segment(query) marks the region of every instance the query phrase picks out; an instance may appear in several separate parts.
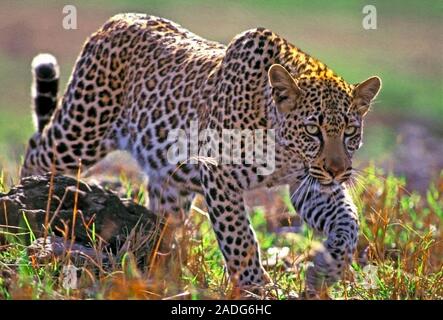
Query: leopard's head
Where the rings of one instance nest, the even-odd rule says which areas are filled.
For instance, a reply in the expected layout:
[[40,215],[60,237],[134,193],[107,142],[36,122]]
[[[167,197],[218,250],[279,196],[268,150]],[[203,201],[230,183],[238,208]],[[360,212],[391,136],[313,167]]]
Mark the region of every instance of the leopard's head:
[[355,85],[349,85],[341,78],[335,75],[328,69],[323,73],[305,75],[295,78],[281,65],[275,63],[269,70],[268,75],[277,116],[277,127],[276,138],[278,142],[293,152],[303,161],[310,176],[317,179],[323,185],[346,182],[352,174],[352,159],[354,152],[362,145],[363,125],[363,120],[381,87],[381,79],[375,76]]

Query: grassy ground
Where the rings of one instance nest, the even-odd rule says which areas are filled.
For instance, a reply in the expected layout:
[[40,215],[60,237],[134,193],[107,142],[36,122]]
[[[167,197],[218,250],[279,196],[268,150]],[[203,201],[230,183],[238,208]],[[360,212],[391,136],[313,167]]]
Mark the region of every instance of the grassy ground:
[[[67,289],[63,287],[63,267],[69,264],[69,257],[54,258],[43,265],[36,262],[35,258],[29,256],[25,244],[34,239],[24,224],[22,231],[15,235],[2,228],[0,232],[7,240],[0,248],[0,298],[7,299],[166,299],[240,298],[239,293],[231,288],[225,274],[221,255],[204,210],[194,207],[192,214],[173,232],[172,241],[176,247],[166,256],[149,254],[139,249],[147,235],[140,233],[129,236],[131,243],[130,248],[111,256],[111,263],[103,264],[102,260],[88,260],[80,266],[78,289]],[[403,181],[392,176],[385,178],[372,167],[362,172],[352,190],[360,212],[361,232],[356,260],[340,282],[330,289],[329,296],[335,299],[443,299],[443,235],[441,231],[443,216],[443,174],[431,185],[424,196],[405,191]],[[300,233],[290,233],[276,234],[268,231],[264,211],[257,207],[252,214],[251,219],[262,247],[264,261],[275,284],[263,296],[272,299],[293,299],[301,296],[304,289],[303,281],[310,251],[320,245],[320,239],[304,226]],[[143,198],[142,194],[126,190],[135,200]],[[91,247],[99,247],[92,240]]]

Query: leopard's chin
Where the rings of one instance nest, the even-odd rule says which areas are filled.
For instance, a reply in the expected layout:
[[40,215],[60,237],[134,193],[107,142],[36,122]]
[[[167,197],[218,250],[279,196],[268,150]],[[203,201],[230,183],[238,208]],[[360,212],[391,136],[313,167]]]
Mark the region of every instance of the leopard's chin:
[[324,187],[330,186],[341,185],[345,184],[350,180],[350,176],[346,176],[334,177],[323,175],[313,174],[312,172],[308,172],[307,175],[309,175],[311,178],[316,180],[322,186],[326,186]]
[[307,172],[307,176],[308,174],[310,178],[316,181],[321,185],[324,186],[328,186],[333,185],[336,181],[332,178],[328,176],[317,173],[319,172],[314,172],[310,170]]
[[338,186],[346,184],[346,182],[350,179],[339,179],[323,178],[325,179],[314,178],[317,180],[321,187],[331,187]]

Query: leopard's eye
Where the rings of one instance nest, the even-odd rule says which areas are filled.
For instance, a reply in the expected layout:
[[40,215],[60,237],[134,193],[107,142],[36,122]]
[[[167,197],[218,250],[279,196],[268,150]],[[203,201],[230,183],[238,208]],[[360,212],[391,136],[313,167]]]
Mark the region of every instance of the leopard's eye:
[[305,128],[307,133],[311,135],[317,135],[320,131],[319,127],[315,125],[306,125]]
[[344,131],[345,135],[350,136],[356,133],[357,129],[357,127],[353,126],[348,126]]

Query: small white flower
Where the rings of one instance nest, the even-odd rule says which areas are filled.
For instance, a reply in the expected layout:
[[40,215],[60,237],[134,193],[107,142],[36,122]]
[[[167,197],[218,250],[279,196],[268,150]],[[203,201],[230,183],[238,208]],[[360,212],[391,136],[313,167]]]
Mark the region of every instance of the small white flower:
[[378,279],[377,274],[378,269],[377,266],[371,265],[367,265],[362,269],[363,277],[364,277],[363,282],[363,286],[367,289],[376,289],[378,288],[377,279]]

